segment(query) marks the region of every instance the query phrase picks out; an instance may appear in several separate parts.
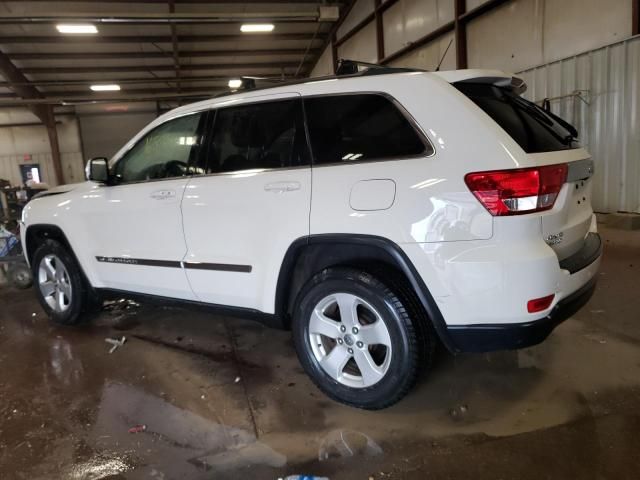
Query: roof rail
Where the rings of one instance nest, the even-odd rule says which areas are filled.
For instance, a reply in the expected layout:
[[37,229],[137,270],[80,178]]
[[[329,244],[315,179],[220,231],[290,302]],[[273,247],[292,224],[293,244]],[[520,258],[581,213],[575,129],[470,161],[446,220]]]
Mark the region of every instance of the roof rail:
[[413,72],[426,72],[426,70],[421,69],[397,67],[389,67],[377,64],[370,63],[347,59],[339,59],[337,71],[335,75],[331,75],[313,78],[300,78],[288,81],[279,82],[268,85],[256,85],[256,80],[268,80],[258,77],[250,77],[244,76],[240,77],[242,84],[238,89],[220,93],[212,96],[212,98],[216,98],[223,97],[250,90],[260,91],[278,87],[287,86],[316,81],[332,79],[349,78],[374,75]]
[[386,74],[408,72],[422,72],[426,70],[419,69],[398,67],[390,67],[377,64],[348,59],[339,59],[336,71],[336,76],[357,75],[371,75]]

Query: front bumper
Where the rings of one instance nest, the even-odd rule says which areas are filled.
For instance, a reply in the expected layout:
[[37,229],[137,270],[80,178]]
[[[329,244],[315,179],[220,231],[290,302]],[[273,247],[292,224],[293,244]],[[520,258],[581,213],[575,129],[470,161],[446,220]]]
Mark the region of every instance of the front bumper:
[[[535,345],[545,340],[555,327],[578,311],[591,297],[595,289],[597,278],[595,274],[584,284],[558,302],[548,315],[540,319],[522,323],[500,324],[454,325],[447,326],[448,337],[458,352],[485,352],[503,350],[512,350]],[[560,263],[561,267],[567,274],[567,285],[583,280],[583,275],[590,274],[589,270],[598,265],[602,254],[602,243],[600,237],[597,233],[590,233],[585,243],[585,247],[568,259]]]

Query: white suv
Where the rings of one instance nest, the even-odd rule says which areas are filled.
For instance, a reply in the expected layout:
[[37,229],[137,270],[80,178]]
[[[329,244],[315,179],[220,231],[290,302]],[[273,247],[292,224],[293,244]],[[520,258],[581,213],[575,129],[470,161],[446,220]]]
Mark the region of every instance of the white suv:
[[29,203],[23,214],[22,240],[42,306],[57,323],[76,324],[90,305],[107,294],[163,297],[211,307],[292,330],[297,353],[306,372],[329,397],[353,406],[371,409],[387,407],[403,397],[430,362],[438,340],[452,352],[478,352],[525,347],[542,341],[558,323],[584,304],[593,291],[602,249],[589,199],[593,165],[588,153],[576,145],[577,131],[563,120],[519,96],[525,86],[521,80],[497,71],[469,70],[433,73],[398,69],[370,69],[363,73],[298,82],[267,89],[245,91],[178,108],[151,122],[110,160],[93,158],[88,165],[89,182],[52,189]]

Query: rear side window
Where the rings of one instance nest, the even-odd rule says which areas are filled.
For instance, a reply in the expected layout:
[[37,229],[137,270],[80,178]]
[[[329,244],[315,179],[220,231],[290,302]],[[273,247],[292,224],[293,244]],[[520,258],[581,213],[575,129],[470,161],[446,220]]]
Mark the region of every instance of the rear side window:
[[239,171],[253,169],[263,169],[284,168],[308,164],[308,149],[305,135],[301,99],[287,100],[259,103],[219,109],[215,112],[214,131],[209,153],[207,173]]
[[354,94],[350,95],[322,96],[305,98],[305,110],[311,145],[315,164],[342,163],[423,155],[430,155],[434,151],[421,137],[409,121],[391,100],[381,95],[373,94]]
[[453,85],[470,99],[486,113],[528,153],[536,153],[563,150],[577,147],[575,140],[569,131],[543,109],[535,104],[506,89],[487,84],[461,82]]

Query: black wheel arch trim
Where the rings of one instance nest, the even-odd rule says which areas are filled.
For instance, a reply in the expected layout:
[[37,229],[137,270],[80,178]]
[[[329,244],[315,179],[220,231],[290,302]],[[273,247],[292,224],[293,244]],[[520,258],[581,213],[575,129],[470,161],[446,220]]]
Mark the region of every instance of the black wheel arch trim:
[[[31,232],[40,230],[44,232],[44,237],[54,240],[60,239],[66,248],[68,248],[70,255],[72,255],[76,262],[85,281],[87,287],[94,296],[96,291],[85,272],[81,262],[80,261],[63,230],[58,225],[50,224],[35,224],[27,226],[24,237],[26,245],[23,245],[24,254],[33,272],[33,265],[30,263],[37,248],[33,248],[31,252],[29,249],[29,236]],[[55,231],[55,235],[52,236],[47,233]],[[32,232],[31,235],[35,235]]]
[[460,351],[451,339],[443,316],[427,286],[406,254],[396,243],[386,238],[378,236],[361,234],[318,234],[299,238],[292,243],[285,254],[279,274],[276,290],[275,303],[276,314],[282,321],[286,325],[290,295],[296,292],[290,292],[291,281],[297,261],[305,248],[316,245],[334,245],[338,247],[348,245],[359,247],[369,247],[385,253],[393,262],[395,267],[405,275],[430,320],[441,341],[450,352],[455,353]]

